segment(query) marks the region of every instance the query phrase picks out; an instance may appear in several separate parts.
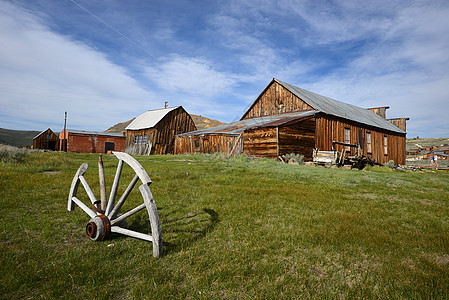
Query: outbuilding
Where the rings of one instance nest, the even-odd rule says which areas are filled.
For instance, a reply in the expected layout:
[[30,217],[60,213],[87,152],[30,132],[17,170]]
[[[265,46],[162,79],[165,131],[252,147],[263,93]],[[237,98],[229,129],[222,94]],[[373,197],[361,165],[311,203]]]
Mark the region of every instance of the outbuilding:
[[59,136],[60,139],[61,151],[84,153],[106,153],[109,151],[118,151],[123,152],[125,149],[126,136],[122,134],[88,131],[67,129],[62,131]]
[[191,116],[186,112],[182,106],[167,108],[147,111],[136,117],[126,128],[126,147],[125,152],[134,155],[167,154],[173,154],[175,135],[196,130],[195,124]]
[[49,128],[43,131],[33,138],[33,149],[40,149],[56,151],[59,150],[59,137]]
[[176,139],[175,154],[202,153],[246,154],[250,156],[276,158],[284,154],[294,153],[304,155],[306,160],[311,160],[314,148],[324,151],[337,150],[343,152],[348,156],[355,155],[356,149],[333,143],[356,144],[360,146],[362,154],[380,163],[384,163],[392,160],[397,164],[405,164],[406,118],[395,119],[390,121],[386,119],[386,106],[369,109],[362,108],[335,100],[297,87],[274,78],[238,121],[233,123],[204,130],[178,135]]

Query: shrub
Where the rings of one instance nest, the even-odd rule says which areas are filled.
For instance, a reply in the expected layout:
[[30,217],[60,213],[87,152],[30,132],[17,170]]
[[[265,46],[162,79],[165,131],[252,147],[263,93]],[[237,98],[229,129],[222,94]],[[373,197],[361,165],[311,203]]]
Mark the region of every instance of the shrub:
[[395,164],[393,160],[391,160],[383,165],[386,167],[388,167],[392,169],[395,168],[396,165]]
[[304,159],[304,155],[292,153],[288,154],[286,154],[285,157],[287,161],[294,160],[295,160],[300,164],[302,164]]
[[23,162],[26,155],[26,150],[11,146],[7,145],[0,145],[0,161],[3,163],[21,163]]

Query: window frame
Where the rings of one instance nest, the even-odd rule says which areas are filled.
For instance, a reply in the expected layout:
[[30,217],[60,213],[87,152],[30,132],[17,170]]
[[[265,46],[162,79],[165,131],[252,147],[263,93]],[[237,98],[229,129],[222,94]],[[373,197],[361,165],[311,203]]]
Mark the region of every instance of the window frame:
[[383,137],[384,154],[384,155],[388,155],[388,137],[389,136],[385,135]]
[[372,139],[371,132],[367,132],[366,134],[367,146],[367,154],[372,154]]
[[[350,144],[350,129],[349,127],[345,127],[344,130],[344,138],[345,144]],[[345,147],[345,152],[350,152],[350,147],[348,146]]]

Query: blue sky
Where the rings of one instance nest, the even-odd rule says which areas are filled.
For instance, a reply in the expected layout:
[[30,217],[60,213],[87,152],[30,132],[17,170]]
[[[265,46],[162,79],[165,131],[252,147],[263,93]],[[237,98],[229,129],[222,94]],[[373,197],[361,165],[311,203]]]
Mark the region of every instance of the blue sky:
[[90,1],[80,0],[10,1],[0,0],[0,128],[42,130],[51,127],[55,132],[63,129],[64,111],[68,111],[68,128],[101,131],[113,125],[130,119],[147,110],[161,108],[166,100],[170,106],[182,105],[188,112],[227,122],[236,121],[273,78],[281,80],[328,97],[362,107],[390,106],[387,118],[408,117],[408,137],[449,137],[449,1],[355,1],[351,0],[337,1],[184,1],[118,0]]

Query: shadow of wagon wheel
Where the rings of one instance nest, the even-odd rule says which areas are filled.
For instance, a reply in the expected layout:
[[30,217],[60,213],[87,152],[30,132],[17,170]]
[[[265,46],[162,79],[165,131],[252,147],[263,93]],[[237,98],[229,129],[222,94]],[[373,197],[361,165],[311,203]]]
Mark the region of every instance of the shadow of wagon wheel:
[[174,218],[169,218],[170,216],[165,216],[165,220],[162,220],[162,232],[164,239],[163,243],[164,253],[167,254],[178,251],[183,247],[187,247],[195,242],[199,239],[205,237],[208,232],[212,231],[219,221],[218,213],[211,209],[204,208],[200,211],[187,213],[185,216]]

